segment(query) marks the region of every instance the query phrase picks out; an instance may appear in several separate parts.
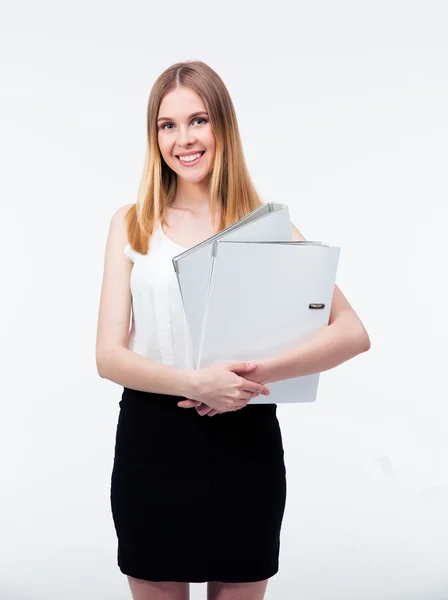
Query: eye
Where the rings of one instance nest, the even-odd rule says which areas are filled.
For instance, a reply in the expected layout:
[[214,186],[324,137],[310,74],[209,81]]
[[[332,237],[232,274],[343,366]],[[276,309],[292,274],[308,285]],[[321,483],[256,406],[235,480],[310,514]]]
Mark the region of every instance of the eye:
[[[171,131],[171,129],[165,129],[166,125],[174,125],[170,122],[165,122],[161,127],[162,131],[164,129],[168,131]],[[206,118],[196,117],[198,118],[193,119],[192,123],[195,121],[204,121],[204,123],[206,123],[208,122]]]

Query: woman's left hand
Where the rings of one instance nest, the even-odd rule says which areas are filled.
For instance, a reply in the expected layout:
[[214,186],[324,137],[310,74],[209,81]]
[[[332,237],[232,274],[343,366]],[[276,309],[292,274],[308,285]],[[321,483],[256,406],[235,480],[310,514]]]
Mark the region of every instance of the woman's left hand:
[[198,413],[202,416],[206,415],[213,416],[219,412],[217,411],[199,401],[191,399],[178,402],[178,406],[182,408],[190,408],[195,407]]

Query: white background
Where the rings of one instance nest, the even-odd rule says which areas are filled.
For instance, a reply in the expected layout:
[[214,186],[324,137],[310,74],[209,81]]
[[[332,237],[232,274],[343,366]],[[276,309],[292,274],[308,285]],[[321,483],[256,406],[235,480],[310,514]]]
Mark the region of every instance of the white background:
[[[126,578],[116,567],[116,538],[108,501],[120,387],[97,376],[95,361],[96,325],[106,237],[111,216],[118,207],[135,201],[144,159],[148,94],[156,77],[174,62],[197,59],[208,63],[222,77],[234,101],[250,173],[263,201],[287,202],[292,220],[306,238],[342,246],[336,281],[368,329],[372,349],[322,375],[316,404],[279,406],[289,490],[282,531],[279,573],[268,583],[267,600],[442,600],[448,598],[447,548],[448,544],[447,305],[448,20],[446,2],[277,2],[263,7],[257,2],[194,3],[28,2],[1,3],[1,152],[2,370],[0,437],[1,500],[0,597],[5,600],[117,600],[131,597]],[[191,584],[192,600],[205,597],[205,584]]]

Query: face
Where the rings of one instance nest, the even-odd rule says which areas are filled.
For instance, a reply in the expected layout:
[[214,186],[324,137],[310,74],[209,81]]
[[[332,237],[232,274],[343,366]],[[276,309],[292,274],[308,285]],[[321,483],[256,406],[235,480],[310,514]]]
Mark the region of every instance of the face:
[[[215,140],[205,105],[199,95],[190,88],[181,87],[166,94],[161,103],[158,116],[157,126],[159,147],[163,158],[168,166],[180,177],[192,183],[198,183],[212,171],[215,157]],[[199,158],[190,162],[183,162],[178,156],[202,154]]]

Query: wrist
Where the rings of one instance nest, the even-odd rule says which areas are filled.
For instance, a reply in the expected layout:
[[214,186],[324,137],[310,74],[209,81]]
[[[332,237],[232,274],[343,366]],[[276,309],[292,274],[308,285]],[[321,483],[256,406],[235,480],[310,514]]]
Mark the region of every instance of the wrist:
[[195,384],[196,378],[196,370],[192,369],[182,369],[180,374],[179,387],[179,395],[188,398],[194,397]]
[[272,365],[273,361],[269,358],[257,360],[258,364],[256,371],[260,377],[260,382],[264,385],[272,382],[271,378],[272,370]]

